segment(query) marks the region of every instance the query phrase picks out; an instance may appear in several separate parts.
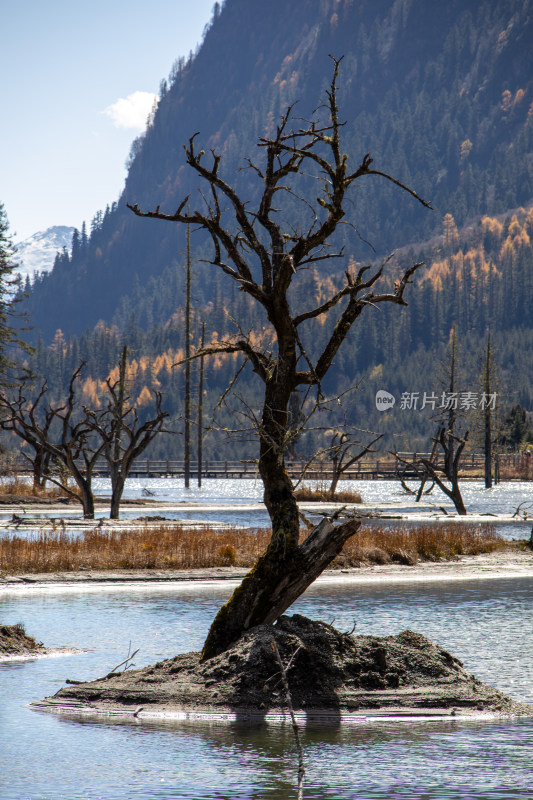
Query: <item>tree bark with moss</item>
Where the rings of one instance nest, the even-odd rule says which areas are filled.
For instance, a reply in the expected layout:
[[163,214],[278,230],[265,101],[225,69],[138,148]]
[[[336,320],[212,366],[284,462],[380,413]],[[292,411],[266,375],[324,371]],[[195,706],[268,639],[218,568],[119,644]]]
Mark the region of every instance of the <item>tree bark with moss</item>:
[[[265,386],[262,413],[254,420],[259,442],[259,470],[264,486],[264,501],[272,523],[272,538],[266,551],[214,619],[203,649],[204,660],[221,653],[246,630],[258,624],[274,622],[331,562],[360,525],[353,519],[337,525],[325,520],[300,544],[299,511],[285,463],[286,451],[295,434],[290,425],[290,397],[295,391],[316,388],[317,398],[322,396],[321,384],[355,321],[369,307],[385,302],[406,305],[404,293],[420,263],[406,268],[390,289],[382,280],[388,259],[377,268],[367,265],[357,270],[345,269],[345,283],[323,302],[309,308],[293,309],[289,297],[290,289],[306,269],[319,262],[334,263],[344,258],[344,252],[332,249],[332,237],[345,216],[349,191],[360,179],[380,176],[392,182],[429,207],[416,193],[386,173],[374,169],[368,153],[353,171],[341,146],[342,123],[338,117],[337,84],[340,61],[333,59],[334,67],[324,106],[314,113],[316,118],[299,128],[291,129],[292,107],[283,115],[274,136],[258,139],[264,156],[260,164],[247,159],[247,164],[261,186],[258,203],[252,208],[220,174],[221,157],[213,151],[210,159],[203,150],[196,150],[196,133],[185,147],[187,163],[209,187],[200,209],[190,211],[191,197],[185,197],[175,213],[141,210],[137,204],[129,206],[136,215],[194,226],[209,232],[213,246],[212,264],[221,270],[264,309],[272,332],[272,346],[264,347],[242,332],[231,340],[221,341],[199,348],[194,357],[223,353],[242,353]],[[313,340],[313,325],[325,314],[336,314],[336,320],[325,346],[315,357],[303,339]],[[297,193],[297,178],[308,180],[311,173],[322,187],[315,203]],[[300,229],[291,218],[286,198],[303,203],[309,214],[309,225]]]

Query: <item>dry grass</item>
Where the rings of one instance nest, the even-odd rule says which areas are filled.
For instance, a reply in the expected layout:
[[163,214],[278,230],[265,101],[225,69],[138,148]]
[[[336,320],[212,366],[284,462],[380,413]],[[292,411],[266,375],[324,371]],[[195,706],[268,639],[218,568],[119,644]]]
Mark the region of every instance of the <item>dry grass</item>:
[[0,483],[0,497],[5,498],[16,497],[39,498],[54,499],[63,498],[68,496],[61,488],[57,486],[46,489],[35,488],[32,483],[19,480],[15,478],[6,482]]
[[328,502],[351,503],[357,504],[362,503],[362,499],[361,495],[355,492],[345,491],[337,491],[332,495],[328,490],[319,488],[317,489],[303,487],[296,490],[293,494],[298,502]]
[[494,528],[491,524],[436,523],[411,526],[404,525],[392,526],[362,526],[359,530],[347,543],[335,563],[336,566],[358,566],[364,564],[373,564],[398,563],[412,565],[420,561],[430,561],[451,560],[461,555],[473,555],[490,552],[510,545],[496,533]]
[[77,539],[61,532],[42,532],[32,538],[12,537],[5,533],[0,539],[0,568],[6,572],[57,572],[84,569],[104,570],[123,569],[177,569],[206,568],[220,566],[251,566],[266,547],[270,536],[270,531],[247,531],[239,529],[217,532],[210,528],[185,529],[179,526],[171,527],[162,526],[156,529],[109,531],[104,530],[88,531]]
[[[176,525],[154,529],[115,531],[89,531],[77,539],[61,532],[43,532],[36,536],[24,538],[6,533],[0,536],[0,568],[4,573],[59,572],[80,570],[151,569],[188,569],[224,566],[251,567],[269,543],[270,531],[265,529],[255,531],[232,529],[219,532],[211,528],[189,529]],[[420,560],[452,559],[458,555],[483,553],[508,546],[494,531],[491,525],[444,524],[407,527],[363,526],[347,544],[333,565],[339,567],[396,562],[412,565]]]

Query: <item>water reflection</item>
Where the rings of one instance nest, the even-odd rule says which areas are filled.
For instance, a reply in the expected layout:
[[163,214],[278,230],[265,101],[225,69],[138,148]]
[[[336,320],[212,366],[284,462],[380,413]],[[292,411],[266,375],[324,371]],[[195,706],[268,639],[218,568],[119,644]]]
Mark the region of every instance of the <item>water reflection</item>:
[[[120,662],[130,648],[141,648],[136,660],[138,667],[200,646],[216,610],[232,590],[227,586],[204,589],[193,587],[155,593],[146,588],[116,592],[6,596],[0,598],[0,618],[5,623],[23,622],[29,632],[51,645],[85,647],[89,651],[68,657],[0,665],[0,797],[4,800],[56,800],[60,798],[157,799],[287,798],[295,795],[297,759],[289,725],[255,726],[204,724],[79,722],[30,711],[25,705],[33,699],[52,694],[69,678],[82,679],[100,676]],[[533,720],[489,722],[374,723],[345,728],[309,726],[302,732],[308,778],[306,800],[357,798],[361,800],[429,798],[433,800],[495,800],[532,797],[529,786]],[[532,580],[516,579],[438,584],[312,587],[296,604],[294,611],[335,623],[340,630],[349,630],[355,618],[358,632],[382,635],[410,628],[421,631],[465,661],[465,667],[518,699],[533,701]]]

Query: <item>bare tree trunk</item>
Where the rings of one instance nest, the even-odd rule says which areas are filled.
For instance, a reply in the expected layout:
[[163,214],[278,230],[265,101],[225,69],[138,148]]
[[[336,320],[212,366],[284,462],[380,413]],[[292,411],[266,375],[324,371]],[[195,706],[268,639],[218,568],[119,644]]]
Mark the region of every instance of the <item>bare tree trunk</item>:
[[50,456],[37,445],[34,445],[35,453],[32,464],[33,476],[33,490],[44,489],[46,485],[46,474],[48,471]]
[[340,552],[345,543],[360,527],[360,521],[350,520],[336,527],[325,519],[313,530],[299,547],[284,549],[281,539],[272,540],[268,548],[242,582],[229,601],[219,611],[211,627],[202,652],[202,661],[210,658],[223,651],[245,631],[259,624],[271,624],[306,590]]
[[329,496],[333,498],[336,492],[337,487],[340,477],[341,473],[335,470],[335,464],[333,470],[333,475],[328,492]]
[[94,519],[95,515],[94,498],[93,494],[91,489],[84,484],[81,487],[83,513],[84,519]]
[[[425,485],[428,479],[429,475],[426,471],[421,481],[417,494],[415,502],[420,502],[424,493]],[[438,442],[439,441],[435,440],[433,446],[430,458],[430,461],[432,464],[435,458],[438,447]]]
[[120,515],[120,506],[125,484],[126,476],[122,476],[120,468],[118,469],[112,481],[112,492],[110,506],[110,519],[119,519]]
[[95,510],[94,501],[94,497],[92,489],[92,476],[90,467],[86,468],[86,474],[84,475],[70,455],[68,454],[64,463],[75,482],[80,492],[79,498],[82,505],[84,519],[94,519]]
[[[286,470],[284,454],[285,438],[291,385],[282,380],[267,382],[263,416],[261,424],[259,469],[264,485],[264,501],[272,523],[272,537],[268,548],[216,616],[212,624],[202,652],[202,659],[206,660],[223,651],[245,631],[254,626],[274,622],[321,573],[340,552],[344,544],[359,528],[361,522],[352,520],[335,527],[327,519],[320,523],[299,546],[300,524],[298,507],[294,496],[292,482]],[[286,344],[285,354],[290,366],[293,356],[292,342]],[[284,375],[283,345],[280,345],[280,376]]]
[[485,484],[485,488],[492,488],[493,483],[492,476],[492,443],[491,420],[490,410],[485,410],[485,422],[484,441],[485,455],[484,464]]

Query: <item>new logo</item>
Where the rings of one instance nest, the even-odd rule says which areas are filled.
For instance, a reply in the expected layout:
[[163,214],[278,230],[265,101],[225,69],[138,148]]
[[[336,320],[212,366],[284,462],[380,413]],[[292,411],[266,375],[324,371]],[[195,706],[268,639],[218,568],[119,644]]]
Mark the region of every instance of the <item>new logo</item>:
[[377,390],[375,399],[376,407],[379,411],[385,411],[393,408],[396,401],[395,396],[384,390]]

